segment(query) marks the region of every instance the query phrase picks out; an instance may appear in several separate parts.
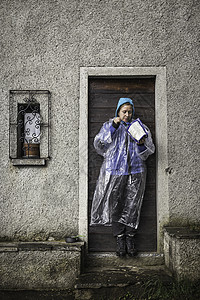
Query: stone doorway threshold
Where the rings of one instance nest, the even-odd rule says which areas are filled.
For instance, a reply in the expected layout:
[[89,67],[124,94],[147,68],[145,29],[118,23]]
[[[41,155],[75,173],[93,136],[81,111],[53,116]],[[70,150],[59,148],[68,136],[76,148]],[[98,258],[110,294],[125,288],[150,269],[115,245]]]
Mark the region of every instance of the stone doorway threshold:
[[84,265],[85,265],[84,271],[89,271],[93,269],[94,268],[101,268],[108,269],[126,267],[141,267],[156,266],[160,266],[164,265],[164,255],[159,253],[147,252],[143,253],[139,253],[134,257],[130,258],[129,256],[123,257],[125,258],[120,258],[116,256],[115,252],[104,253],[100,252],[92,252],[94,253],[89,253],[85,255],[84,261]]

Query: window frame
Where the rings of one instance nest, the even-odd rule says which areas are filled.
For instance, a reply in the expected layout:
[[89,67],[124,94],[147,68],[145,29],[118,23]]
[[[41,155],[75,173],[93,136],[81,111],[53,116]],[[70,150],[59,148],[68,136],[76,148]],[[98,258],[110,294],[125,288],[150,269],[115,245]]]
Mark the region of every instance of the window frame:
[[[9,156],[13,165],[16,166],[46,165],[46,161],[50,159],[50,115],[51,93],[47,90],[10,90],[9,93]],[[40,147],[40,157],[23,157],[21,153],[22,151],[22,146],[20,145],[19,136],[23,137],[22,136],[21,131],[19,127],[18,117],[19,113],[19,107],[32,105],[31,104],[39,106],[40,114],[42,118],[40,125],[41,134]]]

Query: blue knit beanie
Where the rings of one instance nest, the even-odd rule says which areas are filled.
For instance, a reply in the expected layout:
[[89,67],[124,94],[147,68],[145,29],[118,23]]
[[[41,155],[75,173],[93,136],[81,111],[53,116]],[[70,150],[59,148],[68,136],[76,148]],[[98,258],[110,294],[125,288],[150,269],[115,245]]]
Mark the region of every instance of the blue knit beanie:
[[134,106],[133,101],[129,98],[120,98],[118,102],[118,103],[115,115],[117,118],[119,110],[122,105],[126,103],[132,105],[133,109],[133,116],[135,111],[134,110]]

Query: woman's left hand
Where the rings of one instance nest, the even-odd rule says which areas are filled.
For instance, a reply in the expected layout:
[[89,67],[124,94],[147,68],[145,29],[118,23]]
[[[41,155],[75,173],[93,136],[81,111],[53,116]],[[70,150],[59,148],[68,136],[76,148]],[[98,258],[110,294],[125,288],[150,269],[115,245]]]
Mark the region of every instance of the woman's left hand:
[[146,137],[144,135],[144,138],[143,136],[137,144],[139,145],[143,145],[145,141]]

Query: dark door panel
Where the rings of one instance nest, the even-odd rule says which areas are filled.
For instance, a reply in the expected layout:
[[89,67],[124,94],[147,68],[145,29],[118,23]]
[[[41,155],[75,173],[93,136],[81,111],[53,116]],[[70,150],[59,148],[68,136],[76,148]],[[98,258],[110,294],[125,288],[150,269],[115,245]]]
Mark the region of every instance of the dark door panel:
[[[89,81],[89,162],[89,184],[88,189],[89,195],[88,199],[89,209],[89,222],[93,195],[98,177],[100,168],[104,159],[97,154],[93,146],[93,139],[100,129],[103,123],[114,117],[117,103],[120,97],[128,97],[133,100],[135,108],[135,118],[139,117],[150,129],[155,142],[155,78],[90,78]],[[140,223],[136,239],[137,247],[139,251],[147,252],[156,251],[157,222],[156,215],[156,156],[154,153],[147,161],[147,180],[145,194],[142,207]],[[115,251],[116,243],[115,239],[112,235],[112,226],[97,226],[93,227],[89,226],[89,251],[100,252],[111,252]]]

